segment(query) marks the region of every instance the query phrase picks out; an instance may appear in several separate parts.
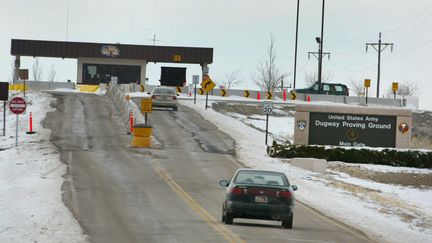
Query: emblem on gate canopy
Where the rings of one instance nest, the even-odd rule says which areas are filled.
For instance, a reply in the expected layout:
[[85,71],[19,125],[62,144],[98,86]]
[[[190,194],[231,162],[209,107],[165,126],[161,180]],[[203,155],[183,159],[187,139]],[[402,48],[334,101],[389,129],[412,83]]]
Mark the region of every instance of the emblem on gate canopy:
[[106,46],[102,46],[100,50],[101,54],[106,57],[115,57],[119,56],[120,52],[119,48],[115,46],[111,45],[104,45]]
[[303,120],[299,120],[298,122],[297,120],[297,127],[300,131],[304,131],[306,127],[307,123],[307,122]]
[[407,123],[401,123],[399,126],[399,131],[404,134],[405,133],[409,131],[409,127]]

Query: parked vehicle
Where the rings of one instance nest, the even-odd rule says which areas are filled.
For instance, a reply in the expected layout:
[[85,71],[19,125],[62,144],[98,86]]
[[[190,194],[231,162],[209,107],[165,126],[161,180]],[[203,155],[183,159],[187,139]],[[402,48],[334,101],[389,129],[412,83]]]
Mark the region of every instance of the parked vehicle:
[[232,224],[235,218],[261,219],[266,220],[282,221],[282,227],[292,229],[293,223],[294,191],[298,190],[296,185],[291,185],[284,173],[273,171],[245,169],[238,169],[230,181],[222,180],[218,183],[222,186],[227,187],[223,204],[222,213],[222,221],[228,224]]
[[164,107],[173,108],[174,112],[178,110],[178,101],[176,92],[174,88],[168,87],[156,87],[151,91],[152,105],[154,107]]
[[[321,94],[336,95],[342,95],[347,96],[349,95],[349,91],[348,87],[344,84],[336,83],[321,83],[322,87]],[[318,94],[319,94],[318,84],[316,82],[315,84],[311,86],[308,88],[301,89],[297,89],[291,90],[297,93]]]

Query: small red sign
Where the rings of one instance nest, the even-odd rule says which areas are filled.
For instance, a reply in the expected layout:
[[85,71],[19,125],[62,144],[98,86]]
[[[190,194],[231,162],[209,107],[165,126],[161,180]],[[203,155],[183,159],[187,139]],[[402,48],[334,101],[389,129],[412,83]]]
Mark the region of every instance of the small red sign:
[[26,101],[21,97],[14,97],[9,103],[9,108],[11,112],[18,115],[22,113],[26,110]]

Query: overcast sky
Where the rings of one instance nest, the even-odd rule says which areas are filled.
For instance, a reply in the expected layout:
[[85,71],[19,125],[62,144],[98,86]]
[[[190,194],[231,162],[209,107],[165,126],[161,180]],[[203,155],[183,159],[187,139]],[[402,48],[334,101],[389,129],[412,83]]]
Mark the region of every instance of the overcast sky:
[[[107,0],[69,0],[68,41],[138,44],[151,45],[154,33],[158,40],[157,45],[214,47],[214,61],[210,68],[210,74],[215,81],[223,81],[224,75],[238,69],[244,82],[240,87],[255,88],[250,79],[251,74],[255,72],[258,60],[265,58],[271,33],[274,37],[278,65],[283,73],[293,73],[296,8],[297,0],[220,0],[216,1],[198,0],[125,0],[121,1]],[[324,51],[331,53],[330,59],[324,59],[323,71],[330,74],[333,82],[340,82],[348,84],[350,80],[362,80],[369,77],[372,81],[371,95],[376,95],[377,63],[377,52],[370,47],[366,54],[365,42],[378,42],[378,32],[382,32],[383,42],[394,43],[394,50],[387,49],[383,52],[381,70],[381,94],[385,94],[393,82],[413,82],[419,86],[420,108],[432,110],[432,96],[429,91],[432,87],[432,65],[430,61],[432,50],[432,0],[366,0],[358,1],[336,0],[326,0],[324,42]],[[10,78],[13,58],[10,54],[10,42],[12,38],[66,41],[67,12],[68,0],[0,0],[0,54],[0,80],[7,82]],[[308,51],[318,51],[315,37],[320,35],[321,21],[321,0],[300,0],[300,11],[297,88],[304,86],[305,73],[317,71],[317,61],[314,57],[308,58]],[[76,59],[53,59],[43,58],[42,62],[45,80],[53,65],[57,73],[57,81],[76,80]],[[176,65],[148,63],[148,76],[151,83],[156,83],[159,78],[161,65],[175,66]],[[188,80],[194,74],[200,74],[199,65],[180,65],[188,68]],[[22,68],[31,68],[34,60],[30,57],[22,58]],[[285,78],[285,82],[292,82],[292,75]]]

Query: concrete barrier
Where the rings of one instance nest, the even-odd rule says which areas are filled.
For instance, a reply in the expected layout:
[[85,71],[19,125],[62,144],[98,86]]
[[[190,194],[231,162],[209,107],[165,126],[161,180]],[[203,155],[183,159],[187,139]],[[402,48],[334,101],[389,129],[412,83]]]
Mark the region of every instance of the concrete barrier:
[[29,90],[27,84],[25,87],[24,84],[9,84],[9,90],[14,91],[18,91],[23,92],[25,88],[26,92],[27,91]]
[[[39,81],[26,81],[26,86],[29,90],[38,91],[50,90],[61,89],[74,89],[75,87],[75,83],[69,82],[59,82]],[[15,85],[18,84],[23,84],[23,81],[15,81]]]
[[[312,94],[296,93],[296,100],[303,101],[307,101],[307,97],[309,96],[312,102],[319,101],[325,101],[329,102],[346,104],[355,105],[366,106],[366,101],[365,97],[351,96],[328,95],[320,94]],[[404,107],[418,108],[418,102],[415,98],[407,97],[395,99],[391,98],[384,98],[368,97],[368,106]],[[245,89],[224,89],[228,92],[226,96],[239,96],[243,98]],[[261,100],[265,100],[265,92],[262,91],[252,90],[249,89],[250,99],[256,101],[258,92],[262,93],[261,94]],[[127,84],[122,87],[123,92],[133,92],[134,89],[135,92],[139,91],[139,87],[135,87]],[[283,100],[283,92],[277,91],[272,92],[272,100]],[[184,86],[181,93],[186,94],[191,93],[193,94],[194,90],[192,86]],[[209,94],[209,96],[221,96],[221,92],[219,88],[214,88]],[[155,85],[145,84],[145,92],[151,92],[153,88],[159,85]],[[198,85],[197,84],[197,90],[202,86]],[[290,101],[289,99],[286,101]]]
[[291,159],[290,160],[290,164],[297,167],[314,172],[325,173],[326,171],[327,165],[327,161],[323,159],[307,158],[293,158]]
[[95,91],[99,90],[99,85],[77,85],[77,86],[81,92],[97,92]]
[[122,115],[123,118],[125,122],[126,127],[128,126],[129,122],[129,116],[130,112],[133,112],[135,121],[134,124],[144,123],[145,121],[144,117],[141,112],[140,107],[138,107],[135,103],[131,101],[126,99],[126,94],[121,89],[121,85],[116,85],[110,84],[108,87],[107,92],[106,94],[112,99],[115,105]]

